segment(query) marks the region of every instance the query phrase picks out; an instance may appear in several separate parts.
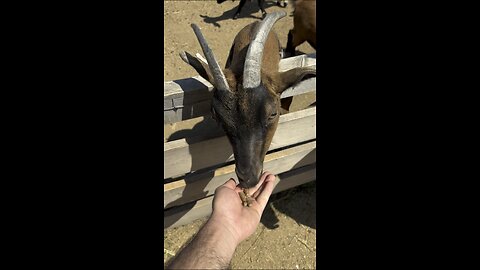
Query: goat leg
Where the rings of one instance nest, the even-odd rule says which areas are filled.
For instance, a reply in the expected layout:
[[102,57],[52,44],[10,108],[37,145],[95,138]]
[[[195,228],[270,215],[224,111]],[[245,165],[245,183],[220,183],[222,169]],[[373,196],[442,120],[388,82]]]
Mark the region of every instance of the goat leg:
[[240,2],[237,10],[233,17],[234,20],[237,19],[242,9],[245,4],[246,0],[240,0]]
[[280,0],[277,0],[277,6],[284,8],[287,6],[287,1],[283,0],[284,1]]
[[265,18],[267,13],[266,12],[263,7],[264,1],[265,0],[258,0],[258,5],[262,13],[262,19],[264,19]]

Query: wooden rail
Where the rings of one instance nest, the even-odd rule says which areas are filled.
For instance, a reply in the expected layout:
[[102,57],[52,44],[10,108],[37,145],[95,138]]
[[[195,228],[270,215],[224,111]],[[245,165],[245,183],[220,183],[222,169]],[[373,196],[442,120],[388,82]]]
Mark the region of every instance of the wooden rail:
[[[213,195],[191,203],[185,204],[179,207],[168,209],[164,211],[164,228],[171,228],[187,224],[194,220],[210,215],[212,210],[212,205]],[[316,177],[316,162],[298,169],[277,175],[276,180],[276,186],[272,194],[274,194],[299,185],[314,181]]]
[[[235,165],[231,164],[217,169],[212,169],[201,173],[186,177],[170,183],[164,184],[164,208],[180,205],[189,202],[200,199],[213,194],[216,188],[230,178],[236,178],[235,171]],[[316,142],[314,141],[297,146],[289,148],[269,154],[265,157],[264,164],[264,170],[277,173],[281,173],[310,164],[315,162],[316,148]]]
[[[227,162],[233,160],[233,152],[226,136],[222,136],[216,138],[198,141],[202,138],[197,138],[190,140],[186,138],[179,139],[171,142],[164,143],[164,179],[179,176],[189,172],[209,167]],[[316,138],[316,107],[280,116],[279,124],[271,143],[270,150],[273,150],[297,143],[302,142]]]
[[[198,76],[164,83],[164,228],[179,226],[210,214],[213,195],[216,188],[232,177],[236,178],[232,150],[227,138],[221,127],[210,117],[210,103],[212,91],[211,84]],[[279,124],[264,162],[264,170],[268,170],[277,175],[277,184],[274,193],[311,181],[315,180],[316,164],[316,106],[306,108],[280,116]],[[309,66],[316,67],[316,54],[312,54],[283,59],[280,63],[280,71],[284,71],[292,68]],[[311,78],[283,92],[281,98],[295,96],[316,91],[316,78]]]
[[[210,113],[210,103],[212,95],[213,86],[206,80],[199,76],[173,81],[164,82],[164,123],[173,123],[188,119],[206,115]],[[316,67],[316,54],[310,54],[280,60],[279,70],[283,71],[298,67]],[[281,98],[289,97],[294,95],[298,95],[304,93],[316,91],[316,78],[311,78],[294,88],[289,88],[282,93]]]

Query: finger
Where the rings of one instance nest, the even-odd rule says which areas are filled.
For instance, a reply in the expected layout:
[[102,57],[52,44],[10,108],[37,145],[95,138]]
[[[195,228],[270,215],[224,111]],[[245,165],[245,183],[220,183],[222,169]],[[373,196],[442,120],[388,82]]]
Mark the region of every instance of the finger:
[[264,171],[260,178],[262,182],[265,181],[268,175],[273,175],[272,173],[268,171]]
[[270,174],[267,178],[265,182],[264,186],[262,190],[258,195],[256,199],[256,200],[261,207],[262,213],[273,191],[275,184],[275,176]]
[[226,183],[221,186],[226,187],[230,189],[235,190],[235,189],[237,185],[234,179],[232,178],[231,178],[226,182],[224,182]]
[[258,196],[263,190],[265,185],[262,185],[252,196],[252,198],[256,199]]
[[268,175],[271,175],[271,173],[267,171],[265,171],[261,176],[259,180],[259,181],[255,187],[248,189],[248,193],[251,194],[253,193],[254,194],[261,188],[264,182]]
[[263,188],[264,190],[265,182],[270,181],[271,181],[272,178],[268,178],[270,175],[274,177],[273,178],[275,181],[275,176],[269,172],[267,172],[261,177],[263,178],[262,185],[256,190],[252,196],[254,198],[258,197],[258,195],[262,192]]
[[234,191],[239,192],[244,192],[244,189],[237,185],[237,186],[234,190]]

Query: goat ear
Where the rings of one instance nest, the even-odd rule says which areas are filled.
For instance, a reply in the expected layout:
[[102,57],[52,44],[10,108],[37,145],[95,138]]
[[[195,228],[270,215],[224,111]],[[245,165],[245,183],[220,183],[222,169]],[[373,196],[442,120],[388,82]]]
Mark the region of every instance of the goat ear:
[[303,67],[301,68],[296,68],[283,72],[280,73],[281,82],[282,82],[280,86],[277,89],[277,93],[279,94],[281,93],[288,88],[297,84],[301,82],[302,80],[314,77],[316,77],[316,68],[307,67]]
[[209,81],[213,86],[215,81],[214,81],[213,77],[210,72],[210,70],[207,63],[201,59],[195,57],[187,52],[184,51],[180,53],[180,57],[181,57],[183,61],[190,65],[196,70],[199,75],[208,81]]

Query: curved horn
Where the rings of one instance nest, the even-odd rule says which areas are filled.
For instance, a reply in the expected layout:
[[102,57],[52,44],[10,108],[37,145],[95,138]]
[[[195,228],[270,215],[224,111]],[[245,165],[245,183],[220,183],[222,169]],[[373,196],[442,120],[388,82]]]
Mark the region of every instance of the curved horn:
[[250,44],[247,52],[246,57],[244,68],[243,79],[243,84],[244,88],[254,88],[259,86],[261,81],[261,65],[263,57],[263,49],[269,33],[271,29],[277,20],[286,16],[286,12],[280,12],[268,13],[264,20],[258,24],[256,28],[254,33],[254,37]]
[[216,85],[215,86],[217,90],[225,91],[229,91],[229,87],[226,78],[221,69],[212,51],[209,47],[207,42],[199,28],[196,24],[191,24],[197,38],[202,48],[204,54],[207,60],[211,73],[213,76]]

